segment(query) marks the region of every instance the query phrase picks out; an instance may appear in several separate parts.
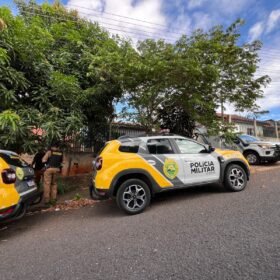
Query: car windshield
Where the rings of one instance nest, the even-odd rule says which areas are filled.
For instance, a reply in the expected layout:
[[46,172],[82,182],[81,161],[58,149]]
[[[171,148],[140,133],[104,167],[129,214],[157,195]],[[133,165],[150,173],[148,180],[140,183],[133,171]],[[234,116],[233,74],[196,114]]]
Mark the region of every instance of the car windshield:
[[26,167],[29,165],[26,162],[17,155],[13,154],[10,154],[0,153],[0,157],[1,157],[5,160],[7,164],[18,167]]
[[244,141],[249,143],[261,141],[257,138],[252,136],[246,135],[240,135],[239,138]]

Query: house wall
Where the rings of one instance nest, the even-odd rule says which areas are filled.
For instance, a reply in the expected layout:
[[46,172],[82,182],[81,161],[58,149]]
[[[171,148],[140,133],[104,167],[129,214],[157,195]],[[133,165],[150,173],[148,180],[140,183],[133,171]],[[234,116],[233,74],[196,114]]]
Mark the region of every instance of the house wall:
[[65,162],[62,171],[62,176],[68,176],[80,174],[89,173],[92,171],[92,162],[94,158],[93,157],[93,153],[89,152],[68,152],[70,153],[65,153]]
[[[236,122],[236,132],[244,133],[245,134],[254,135],[254,129],[255,131],[254,124],[249,124],[238,122]],[[258,125],[257,126],[257,135],[258,137],[262,137],[263,135],[263,127]]]

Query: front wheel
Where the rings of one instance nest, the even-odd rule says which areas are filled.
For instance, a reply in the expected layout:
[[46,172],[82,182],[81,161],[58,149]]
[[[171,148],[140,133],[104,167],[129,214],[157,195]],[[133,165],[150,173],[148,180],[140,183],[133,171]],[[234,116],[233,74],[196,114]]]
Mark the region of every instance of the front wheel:
[[243,168],[240,165],[232,164],[231,165],[227,167],[224,180],[224,185],[227,190],[235,192],[241,191],[246,188],[247,182],[247,175]]
[[150,190],[146,183],[144,181],[137,179],[130,179],[122,183],[122,184],[118,190],[116,199],[117,201],[118,206],[125,212],[129,214],[138,214],[144,211],[144,210],[150,203],[151,195]]
[[251,151],[247,151],[249,152],[245,152],[244,155],[246,159],[249,163],[249,164],[254,165],[258,165],[260,162],[260,157],[257,152]]

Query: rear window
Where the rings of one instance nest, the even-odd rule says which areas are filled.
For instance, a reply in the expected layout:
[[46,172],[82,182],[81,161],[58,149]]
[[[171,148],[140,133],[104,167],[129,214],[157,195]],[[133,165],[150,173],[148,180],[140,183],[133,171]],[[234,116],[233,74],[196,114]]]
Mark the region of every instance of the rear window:
[[147,147],[150,154],[174,154],[174,152],[171,145],[169,140],[167,139],[149,139],[147,143]]
[[0,157],[4,159],[7,164],[18,167],[26,167],[29,165],[17,155],[9,154],[0,153]]
[[125,142],[124,144],[123,142],[119,148],[120,153],[121,152],[130,153],[138,153],[139,149],[139,143],[137,142]]

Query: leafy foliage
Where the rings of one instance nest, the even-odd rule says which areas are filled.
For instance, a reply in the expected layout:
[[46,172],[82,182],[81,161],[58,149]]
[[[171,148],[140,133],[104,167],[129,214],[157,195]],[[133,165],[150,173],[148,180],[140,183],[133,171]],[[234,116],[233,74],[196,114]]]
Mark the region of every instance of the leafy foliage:
[[68,11],[56,0],[53,5],[46,3],[39,5],[34,1],[26,2],[22,0],[16,0],[20,14],[14,16],[8,8],[0,7],[0,146],[9,149],[31,152],[39,145],[45,145],[53,140],[60,139],[66,142],[72,142],[80,136],[91,140],[86,144],[91,145],[95,142],[101,143],[105,141],[104,131],[115,117],[114,110],[114,103],[122,99],[126,105],[123,111],[124,117],[142,124],[147,131],[161,128],[168,128],[173,132],[190,136],[197,122],[204,125],[212,131],[230,131],[229,127],[219,122],[216,116],[217,109],[227,103],[232,103],[237,110],[257,111],[256,100],[263,95],[262,87],[269,83],[269,76],[264,76],[256,79],[254,76],[259,60],[257,53],[261,45],[260,41],[239,45],[239,29],[243,22],[238,20],[225,30],[220,25],[207,32],[196,30],[190,37],[182,36],[173,44],[169,44],[162,40],[145,40],[138,43],[136,49],[132,43],[117,36],[112,37],[97,24],[85,20],[79,17],[77,11]]
[[258,41],[239,45],[238,40],[240,36],[239,29],[244,21],[238,20],[225,30],[220,26],[215,27],[207,33],[197,29],[190,37],[183,36],[173,45],[160,41],[147,40],[139,43],[137,49],[131,59],[134,63],[130,67],[132,82],[128,84],[128,93],[125,100],[134,110],[128,111],[128,117],[142,123],[148,131],[160,124],[172,131],[186,135],[191,135],[196,122],[204,125],[216,133],[222,130],[229,131],[230,127],[224,124],[219,123],[216,113],[219,107],[223,108],[225,103],[230,103],[239,111],[257,111],[256,99],[263,97],[262,87],[267,85],[271,81],[267,75],[259,78],[254,77],[259,60],[258,53],[262,44]]
[[78,17],[76,11],[67,11],[58,1],[51,5],[45,3],[40,6],[31,0],[28,4],[21,0],[16,1],[19,11],[19,16],[13,16],[7,7],[0,8],[1,27],[0,36],[0,93],[1,97],[0,112],[1,123],[0,130],[0,145],[8,149],[14,149],[20,147],[25,151],[30,152],[38,145],[45,145],[55,139],[70,141],[82,134],[83,127],[88,127],[87,133],[91,132],[94,140],[96,127],[102,123],[107,124],[113,114],[113,101],[121,95],[120,65],[123,58],[122,52],[117,41],[109,37],[107,33],[94,23],[90,23]]

